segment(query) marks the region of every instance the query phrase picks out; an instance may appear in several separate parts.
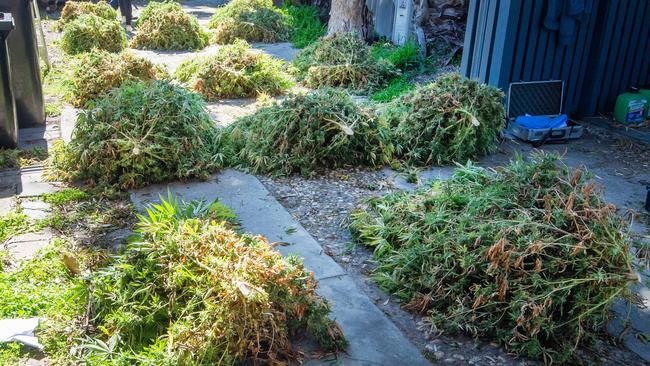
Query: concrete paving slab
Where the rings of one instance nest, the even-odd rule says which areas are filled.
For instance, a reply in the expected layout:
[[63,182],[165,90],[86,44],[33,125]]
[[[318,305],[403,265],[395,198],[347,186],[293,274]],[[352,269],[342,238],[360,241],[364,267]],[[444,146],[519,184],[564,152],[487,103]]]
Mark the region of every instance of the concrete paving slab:
[[16,200],[12,197],[7,197],[3,198],[0,198],[0,216],[5,215],[14,209],[16,205]]
[[59,188],[56,184],[46,181],[44,177],[42,168],[35,168],[37,169],[22,170],[20,176],[20,185],[17,189],[17,194],[21,197],[28,197],[39,196],[45,194],[58,192]]
[[376,307],[374,303],[360,290],[349,276],[342,276],[319,281],[318,293],[332,303],[332,310],[350,342],[343,364],[376,365],[426,365],[430,364],[421,354],[417,348],[408,340],[388,317]]
[[65,104],[62,109],[60,123],[60,128],[61,138],[66,144],[71,141],[72,135],[76,121],[77,115],[79,110],[68,104]]
[[54,234],[48,229],[43,230],[43,231],[35,233],[29,233],[17,236],[10,239],[6,242],[6,247],[10,254],[10,256],[18,262],[32,258],[39,250],[48,245],[54,236]]
[[51,209],[50,205],[40,200],[25,200],[20,203],[21,208],[23,213],[28,217],[33,220],[41,220],[46,218],[50,215]]
[[[236,212],[245,231],[266,236],[271,242],[278,241],[287,242],[289,246],[280,246],[276,248],[285,255],[294,253],[303,258],[307,269],[313,271],[315,276],[320,282],[319,293],[330,301],[333,307],[332,315],[339,321],[350,343],[347,354],[343,354],[334,363],[349,365],[429,365],[428,361],[422,356],[418,350],[372,302],[336,262],[322,252],[322,248],[311,236],[269,193],[257,178],[251,175],[233,170],[226,170],[206,181],[196,182],[160,184],[131,192],[131,199],[135,206],[141,208],[148,201],[154,202],[158,200],[159,195],[166,196],[169,191],[180,196],[185,200],[200,199],[213,200],[218,199]],[[307,364],[314,365],[331,364],[326,360],[312,360]],[[292,234],[286,233],[291,228]]]

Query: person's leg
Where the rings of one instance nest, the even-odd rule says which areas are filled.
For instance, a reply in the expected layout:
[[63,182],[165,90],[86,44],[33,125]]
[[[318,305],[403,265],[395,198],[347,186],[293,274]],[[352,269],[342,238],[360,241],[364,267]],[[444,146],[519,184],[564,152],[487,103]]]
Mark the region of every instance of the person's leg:
[[109,3],[109,5],[115,9],[118,9],[119,4],[119,0],[110,0]]
[[130,27],[132,22],[132,7],[131,0],[119,0],[120,10],[121,13],[125,20],[127,27]]

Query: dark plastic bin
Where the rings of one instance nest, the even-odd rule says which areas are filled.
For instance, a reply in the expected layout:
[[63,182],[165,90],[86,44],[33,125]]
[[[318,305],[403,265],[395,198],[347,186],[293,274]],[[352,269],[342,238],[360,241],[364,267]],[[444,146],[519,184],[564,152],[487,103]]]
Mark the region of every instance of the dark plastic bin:
[[8,38],[8,44],[11,69],[11,77],[16,108],[16,114],[18,122],[20,128],[45,126],[45,113],[37,42],[33,19],[33,2],[29,0],[0,0],[0,12],[8,12],[13,14],[15,29]]
[[18,129],[15,111],[15,106],[11,80],[11,76],[8,49],[6,40],[8,36],[14,28],[14,23],[11,14],[7,13],[0,13],[0,148],[16,148],[18,141]]

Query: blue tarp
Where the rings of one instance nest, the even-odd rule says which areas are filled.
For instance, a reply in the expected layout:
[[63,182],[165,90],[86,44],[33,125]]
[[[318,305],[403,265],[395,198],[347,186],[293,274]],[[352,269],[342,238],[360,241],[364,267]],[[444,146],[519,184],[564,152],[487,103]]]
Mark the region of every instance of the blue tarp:
[[567,127],[568,115],[563,114],[556,117],[540,116],[520,116],[515,119],[515,123],[529,129],[539,129],[560,128]]

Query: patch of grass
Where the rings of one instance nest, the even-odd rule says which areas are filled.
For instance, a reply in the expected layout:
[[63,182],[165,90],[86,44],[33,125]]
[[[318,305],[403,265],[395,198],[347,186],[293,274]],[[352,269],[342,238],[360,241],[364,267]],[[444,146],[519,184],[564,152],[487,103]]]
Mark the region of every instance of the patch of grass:
[[26,233],[31,231],[31,225],[28,217],[22,213],[13,211],[6,214],[0,217],[0,243],[2,243],[8,239],[14,236]]
[[299,48],[303,48],[313,43],[326,34],[326,25],[321,22],[318,7],[307,5],[295,5],[285,2],[282,9],[288,15],[288,23],[291,30],[291,41],[294,47]]
[[55,101],[57,102],[46,102],[45,105],[45,113],[47,117],[53,117],[60,116],[62,112],[63,103],[59,100]]
[[131,47],[139,49],[166,50],[200,50],[207,46],[209,41],[209,36],[201,27],[195,17],[184,12],[180,4],[171,1],[159,2],[151,1],[142,11],[136,25],[137,32],[135,36],[131,41]]
[[388,102],[406,93],[415,89],[416,85],[409,81],[407,77],[402,76],[394,79],[384,88],[378,90],[369,96],[370,100],[378,102]]
[[0,344],[0,364],[4,366],[22,366],[23,362],[25,361],[22,356],[22,348],[20,344],[13,342],[11,343],[6,343]]
[[289,175],[296,173],[309,176],[316,174],[324,169],[346,166],[381,166],[389,161],[392,151],[387,129],[380,125],[371,113],[360,108],[345,91],[330,89],[323,89],[311,93],[294,95],[278,103],[263,107],[254,114],[240,119],[226,129],[220,136],[221,149],[232,165],[244,167],[256,173],[268,173],[274,175]]
[[329,319],[329,305],[315,294],[315,280],[295,257],[284,258],[262,237],[239,233],[213,215],[209,204],[197,202],[186,203],[171,198],[151,207],[140,217],[135,236],[111,265],[101,270],[93,277],[91,301],[96,313],[96,324],[104,333],[83,346],[85,360],[92,364],[113,365],[136,364],[165,365],[190,364],[194,365],[235,364],[249,360],[272,364],[289,361],[294,355],[289,336],[299,331],[308,331],[327,351],[345,348],[346,342],[337,323]]
[[213,36],[214,42],[220,44],[227,44],[232,43],[237,39],[242,39],[251,42],[263,42],[268,43],[285,41],[289,39],[290,33],[287,15],[278,8],[274,6],[272,0],[232,0],[216,10],[208,25],[209,28],[214,29]]
[[73,21],[82,15],[88,14],[92,14],[104,19],[111,20],[117,20],[117,13],[106,1],[99,1],[98,3],[94,3],[87,1],[67,1],[61,12],[61,15],[57,23],[57,27],[61,28],[65,25]]
[[[0,318],[23,318],[38,317],[42,319],[37,332],[38,339],[43,345],[50,362],[54,364],[63,364],[69,362],[70,342],[81,335],[81,318],[86,310],[88,295],[84,280],[79,276],[84,267],[85,252],[79,248],[73,248],[67,243],[57,239],[51,244],[38,252],[34,258],[21,262],[17,269],[7,272],[0,272]],[[0,360],[22,361],[25,354],[21,347],[14,345],[0,345]]]
[[373,44],[371,48],[371,53],[374,58],[378,59],[385,59],[404,72],[412,71],[420,69],[424,66],[425,61],[420,53],[419,46],[415,41],[411,40],[400,46],[396,46],[389,42],[378,42]]
[[52,99],[58,100],[67,98],[69,96],[70,82],[68,72],[58,68],[49,68],[43,72],[43,91],[44,95]]
[[56,206],[62,206],[69,203],[81,201],[90,198],[89,194],[83,191],[76,188],[66,188],[62,190],[55,193],[47,194],[43,195],[42,198],[43,202]]
[[137,83],[128,81],[94,103],[93,109],[79,113],[71,142],[67,145],[57,144],[52,149],[53,157],[48,161],[49,175],[69,181],[79,179],[92,186],[98,185],[123,190],[172,179],[204,178],[216,170],[219,162],[213,150],[216,129],[200,96],[164,81],[156,81],[148,83]]
[[372,91],[382,87],[387,84],[389,80],[399,75],[399,71],[389,62],[383,59],[377,59],[371,56],[370,47],[356,33],[340,33],[325,37],[305,48],[299,53],[293,63],[296,69],[296,74],[299,80],[303,81],[308,87],[317,88],[326,86],[347,88],[356,91]]
[[505,112],[503,104],[503,93],[496,88],[464,78],[458,74],[444,74],[430,84],[418,87],[414,90],[395,99],[381,108],[381,117],[392,129],[393,140],[396,146],[396,155],[410,165],[444,164],[454,162],[463,162],[492,152],[496,147],[497,138],[504,124]]
[[89,102],[96,99],[102,94],[122,85],[125,81],[146,81],[166,78],[168,73],[145,58],[139,57],[127,52],[115,54],[100,50],[94,50],[78,57],[72,62],[68,100],[76,107],[84,107]]
[[639,279],[632,269],[632,259],[628,250],[631,242],[627,226],[617,214],[614,206],[606,203],[599,188],[588,180],[588,173],[567,168],[556,156],[539,154],[526,161],[519,157],[509,165],[492,170],[477,167],[472,164],[461,166],[449,180],[437,182],[429,188],[411,193],[402,192],[370,200],[367,206],[353,213],[351,229],[357,241],[374,249],[378,266],[374,276],[380,286],[404,301],[406,309],[428,315],[434,329],[452,333],[459,332],[499,340],[510,352],[552,363],[571,363],[576,346],[589,343],[606,332],[609,305],[617,298],[630,296],[629,285]]
[[64,52],[68,54],[73,55],[91,51],[93,49],[99,49],[111,52],[119,52],[126,48],[127,44],[126,34],[118,20],[110,20],[104,19],[92,14],[85,14],[66,24],[63,29],[63,35],[61,41],[61,47]]
[[284,70],[284,62],[266,54],[252,51],[246,41],[238,40],[232,45],[222,46],[215,54],[186,61],[178,68],[175,74],[176,78],[189,86],[209,101],[213,101],[223,98],[253,97],[261,94],[272,95],[282,94],[293,85],[291,78]]
[[30,149],[0,149],[0,170],[9,169],[16,169],[28,166],[37,165],[43,163],[48,157],[48,153],[46,149],[39,147],[35,147]]

